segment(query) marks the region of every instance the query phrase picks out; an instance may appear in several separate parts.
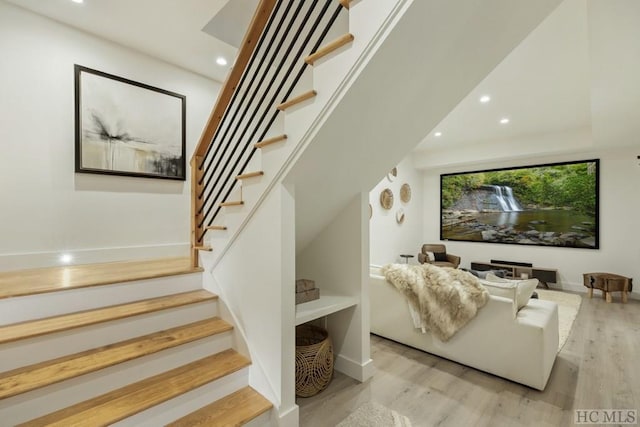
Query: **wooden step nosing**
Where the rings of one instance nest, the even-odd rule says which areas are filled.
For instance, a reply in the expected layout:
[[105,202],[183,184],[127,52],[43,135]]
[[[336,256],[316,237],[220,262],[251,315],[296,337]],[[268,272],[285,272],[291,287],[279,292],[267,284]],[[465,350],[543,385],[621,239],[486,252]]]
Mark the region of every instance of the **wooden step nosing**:
[[317,93],[314,89],[309,91],[290,99],[283,103],[277,106],[277,110],[283,111],[293,106],[315,97]]
[[[52,284],[48,279],[46,284],[42,285],[36,289],[27,287],[18,290],[14,289],[8,293],[3,291],[3,286],[7,285],[6,276],[22,276],[21,281],[26,282],[30,280],[42,280],[32,278],[44,271],[53,271],[56,273],[49,273],[57,277],[65,276],[69,270],[71,275],[78,275],[77,270],[87,270],[93,267],[98,267],[111,266],[115,272],[124,265],[131,264],[140,264],[151,261],[163,262],[165,259],[163,259],[140,261],[122,261],[106,263],[86,265],[80,265],[61,267],[52,267],[6,272],[0,273],[0,299],[16,297],[21,297],[40,294],[109,285],[155,279],[180,275],[200,273],[205,270],[200,267],[192,267],[185,261],[185,266],[168,271],[148,271],[144,273],[138,272],[113,278],[105,278],[93,279],[89,282],[83,283],[74,283],[70,285]],[[168,260],[180,260],[183,258],[165,258]]]
[[237,180],[241,180],[256,177],[262,176],[264,175],[264,171],[253,171],[255,172],[250,172],[238,175],[234,178]]
[[266,146],[280,142],[285,140],[289,137],[285,134],[278,136],[261,141],[255,144],[254,143],[255,148],[262,148]]
[[[211,356],[206,357],[163,373],[156,375],[96,397],[21,424],[17,427],[57,426],[66,427],[82,420],[89,420],[97,425],[109,425],[167,401],[204,385],[241,370],[250,365],[250,361],[246,358],[233,350],[229,349]],[[145,395],[153,392],[154,396],[145,399]],[[118,408],[119,412],[115,413],[110,406]]]
[[[14,396],[107,368],[122,363],[137,359],[185,344],[230,331],[234,327],[217,317],[184,325],[100,347],[19,368],[0,374],[0,399]],[[36,383],[32,377],[39,375],[47,378]]]
[[213,251],[213,248],[210,246],[196,246],[192,248],[199,251],[205,251],[209,252]]
[[[181,427],[204,426],[211,425],[214,419],[218,421],[226,415],[230,415],[233,419],[225,418],[226,425],[233,421],[233,425],[243,425],[256,418],[273,408],[273,404],[266,399],[250,386],[246,386],[205,406],[167,425],[166,427]],[[259,406],[256,408],[247,408],[247,406]],[[228,409],[233,405],[233,413]]]
[[[204,290],[199,290],[158,297],[126,303],[86,310],[39,319],[24,321],[0,327],[0,344],[8,343],[17,341],[94,325],[158,312],[217,300],[218,296]],[[121,310],[130,307],[140,306],[140,308],[129,311]],[[168,305],[154,304],[163,301],[169,301]],[[27,326],[31,326],[29,331],[19,331]],[[195,298],[182,299],[192,295]],[[108,314],[118,310],[120,313]],[[152,303],[152,307],[144,307]],[[171,303],[172,300],[177,302]]]
[[211,230],[218,230],[223,231],[227,230],[227,227],[225,226],[213,225],[211,226],[207,226],[206,229]]
[[322,58],[337,50],[346,45],[354,40],[353,34],[349,33],[343,35],[323,46],[314,53],[309,55],[305,58],[305,62],[309,65],[313,65],[317,61]]
[[244,205],[244,201],[240,200],[241,201],[237,201],[221,202],[220,205],[222,207],[239,206]]

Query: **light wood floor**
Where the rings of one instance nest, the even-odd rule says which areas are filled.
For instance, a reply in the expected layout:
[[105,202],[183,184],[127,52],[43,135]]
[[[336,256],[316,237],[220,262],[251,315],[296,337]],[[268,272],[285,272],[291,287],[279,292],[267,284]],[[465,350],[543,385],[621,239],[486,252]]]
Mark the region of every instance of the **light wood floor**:
[[376,336],[371,336],[371,354],[376,370],[374,377],[363,384],[337,372],[327,389],[314,397],[297,400],[300,410],[300,425],[304,427],[333,427],[366,401],[374,401],[409,417],[414,427],[449,426],[453,427],[466,426],[508,427],[527,426],[573,426],[574,409],[640,409],[640,302],[632,300],[622,305],[616,293],[613,303],[608,304],[598,296],[590,299],[585,295],[569,339],[558,356],[545,391],[541,392],[526,387]]

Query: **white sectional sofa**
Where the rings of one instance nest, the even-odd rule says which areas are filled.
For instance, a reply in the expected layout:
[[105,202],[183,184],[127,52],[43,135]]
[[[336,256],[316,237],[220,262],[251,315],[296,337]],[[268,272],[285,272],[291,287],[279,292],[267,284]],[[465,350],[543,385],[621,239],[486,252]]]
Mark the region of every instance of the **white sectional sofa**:
[[528,386],[540,390],[545,388],[555,360],[559,344],[558,317],[557,305],[552,302],[532,299],[517,312],[514,308],[515,301],[508,298],[491,295],[488,303],[478,311],[477,316],[445,343],[415,328],[404,296],[391,284],[386,281],[377,268],[373,267],[370,276],[370,312],[371,332],[375,334],[430,353]]

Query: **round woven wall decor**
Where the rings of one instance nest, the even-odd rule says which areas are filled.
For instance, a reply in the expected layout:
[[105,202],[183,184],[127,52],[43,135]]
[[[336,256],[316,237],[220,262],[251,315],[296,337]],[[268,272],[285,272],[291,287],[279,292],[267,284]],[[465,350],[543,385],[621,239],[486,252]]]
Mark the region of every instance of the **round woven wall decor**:
[[309,397],[314,395],[325,389],[328,385],[332,377],[334,360],[332,343],[326,330],[316,326],[308,324],[296,326],[295,380],[295,388],[296,396],[303,397]]
[[392,192],[388,187],[381,192],[380,197],[380,203],[383,208],[388,210],[392,208],[394,200],[394,197]]
[[400,193],[400,198],[402,202],[407,203],[411,200],[411,189],[410,184],[406,183],[401,186]]
[[396,220],[398,224],[402,224],[404,222],[405,218],[405,214],[403,210],[403,209],[400,208],[396,213]]
[[393,182],[397,176],[397,167],[395,167],[387,174],[387,178],[388,178],[390,182]]

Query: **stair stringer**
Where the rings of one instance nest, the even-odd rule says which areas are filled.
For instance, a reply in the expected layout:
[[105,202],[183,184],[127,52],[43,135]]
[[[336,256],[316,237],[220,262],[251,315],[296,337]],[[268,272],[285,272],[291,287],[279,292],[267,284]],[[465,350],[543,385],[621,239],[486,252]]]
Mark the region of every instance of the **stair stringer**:
[[252,363],[249,369],[249,385],[275,404],[276,410],[272,416],[272,425],[298,426],[298,411],[293,390],[294,378],[295,315],[294,286],[295,279],[294,216],[294,203],[292,194],[283,186],[279,186],[267,196],[261,207],[228,251],[215,264],[213,254],[200,254],[204,269],[204,288],[219,295],[221,318],[229,317],[237,332],[237,339],[244,342],[243,347],[235,345],[239,352],[247,351]]

